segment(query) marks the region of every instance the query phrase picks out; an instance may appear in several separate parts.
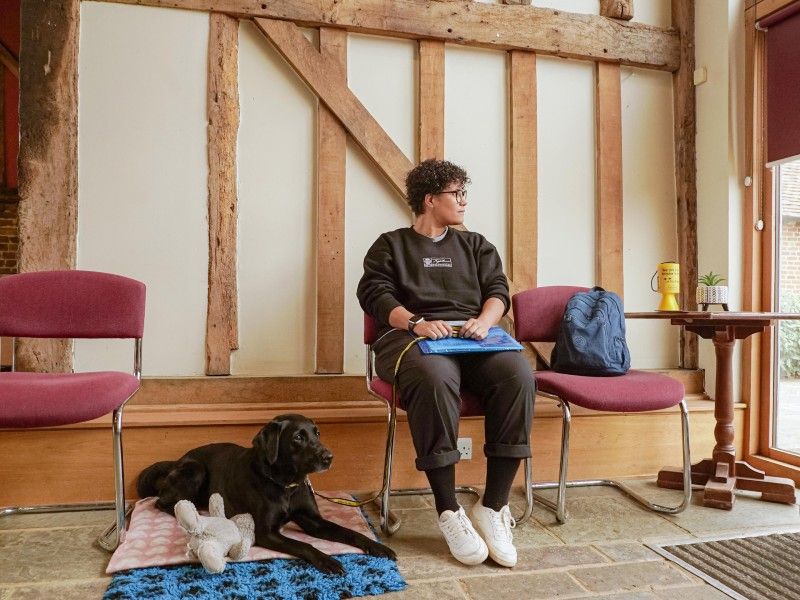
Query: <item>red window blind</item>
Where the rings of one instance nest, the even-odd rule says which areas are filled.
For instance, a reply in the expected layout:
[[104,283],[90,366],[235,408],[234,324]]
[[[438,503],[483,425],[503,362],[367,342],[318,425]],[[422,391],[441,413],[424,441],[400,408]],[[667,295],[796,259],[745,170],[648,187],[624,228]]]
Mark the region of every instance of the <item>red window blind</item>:
[[790,159],[800,158],[800,1],[796,1],[783,9],[760,20],[758,24],[760,28],[766,29],[767,87],[767,163],[772,166]]

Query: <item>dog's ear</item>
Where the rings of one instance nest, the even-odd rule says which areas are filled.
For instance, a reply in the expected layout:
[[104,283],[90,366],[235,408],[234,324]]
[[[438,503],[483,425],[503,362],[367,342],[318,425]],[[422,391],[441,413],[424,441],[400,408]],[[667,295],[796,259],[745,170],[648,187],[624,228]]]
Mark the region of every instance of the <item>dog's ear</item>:
[[274,464],[278,457],[281,434],[286,425],[286,421],[271,421],[259,432],[253,440],[253,446],[257,448],[268,464]]

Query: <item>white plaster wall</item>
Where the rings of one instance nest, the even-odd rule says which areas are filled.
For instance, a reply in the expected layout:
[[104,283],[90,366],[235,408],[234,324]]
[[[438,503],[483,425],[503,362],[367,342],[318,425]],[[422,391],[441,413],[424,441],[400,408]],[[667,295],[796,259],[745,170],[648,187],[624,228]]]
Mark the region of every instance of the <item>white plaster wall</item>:
[[314,148],[316,113],[316,98],[254,25],[243,21],[239,31],[239,67],[240,123],[238,143],[238,183],[239,203],[237,263],[239,298],[239,350],[232,354],[232,373],[284,375],[313,372],[315,328],[315,270]]
[[586,61],[575,61],[539,56],[537,60],[538,164],[538,285],[595,285],[595,147],[594,72],[593,63]]
[[[411,225],[411,212],[402,198],[352,139],[348,139],[346,175],[345,260],[345,372],[363,373],[365,360],[363,340],[363,313],[356,298],[356,288],[363,271],[363,256],[381,233]],[[409,159],[414,163],[416,155],[415,139],[416,117],[416,43],[408,40],[394,40],[364,35],[348,35],[348,83],[352,90]]]
[[506,53],[446,44],[445,57],[445,155],[447,159],[465,168],[471,179],[465,222],[466,229],[480,233],[497,248],[503,264],[507,267],[508,245],[508,166],[507,119],[508,93]]
[[[204,13],[87,2],[82,3],[79,63],[79,179],[77,268],[112,272],[139,279],[147,285],[147,307],[142,368],[147,375],[201,374],[204,369],[204,349],[207,281],[207,249],[206,68],[208,17]],[[131,369],[133,355],[131,342],[78,341],[75,346],[75,369]]]
[[[660,298],[649,286],[658,263],[677,260],[677,250],[671,74],[641,69],[621,68],[623,164],[623,225],[624,229],[623,252],[625,287],[625,307],[627,311],[647,311],[656,309]],[[678,366],[678,329],[663,320],[627,320],[628,341],[634,366],[648,368]]]

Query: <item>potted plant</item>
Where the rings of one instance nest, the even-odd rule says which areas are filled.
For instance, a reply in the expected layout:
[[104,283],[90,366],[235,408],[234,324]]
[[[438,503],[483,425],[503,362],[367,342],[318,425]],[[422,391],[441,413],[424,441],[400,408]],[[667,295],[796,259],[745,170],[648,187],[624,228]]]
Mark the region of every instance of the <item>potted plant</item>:
[[720,275],[711,271],[698,279],[699,285],[696,290],[696,302],[705,308],[710,304],[722,304],[727,310],[728,296],[728,285],[719,285],[726,280]]

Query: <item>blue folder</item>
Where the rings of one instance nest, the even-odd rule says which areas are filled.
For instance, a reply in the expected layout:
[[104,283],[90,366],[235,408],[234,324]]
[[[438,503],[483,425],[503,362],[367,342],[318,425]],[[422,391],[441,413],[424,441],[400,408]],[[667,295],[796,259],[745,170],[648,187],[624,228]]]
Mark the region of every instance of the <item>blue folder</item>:
[[479,340],[456,337],[448,337],[435,340],[426,339],[418,343],[422,354],[448,354],[509,351],[522,351],[522,346],[502,328],[495,326],[490,329],[486,338]]

